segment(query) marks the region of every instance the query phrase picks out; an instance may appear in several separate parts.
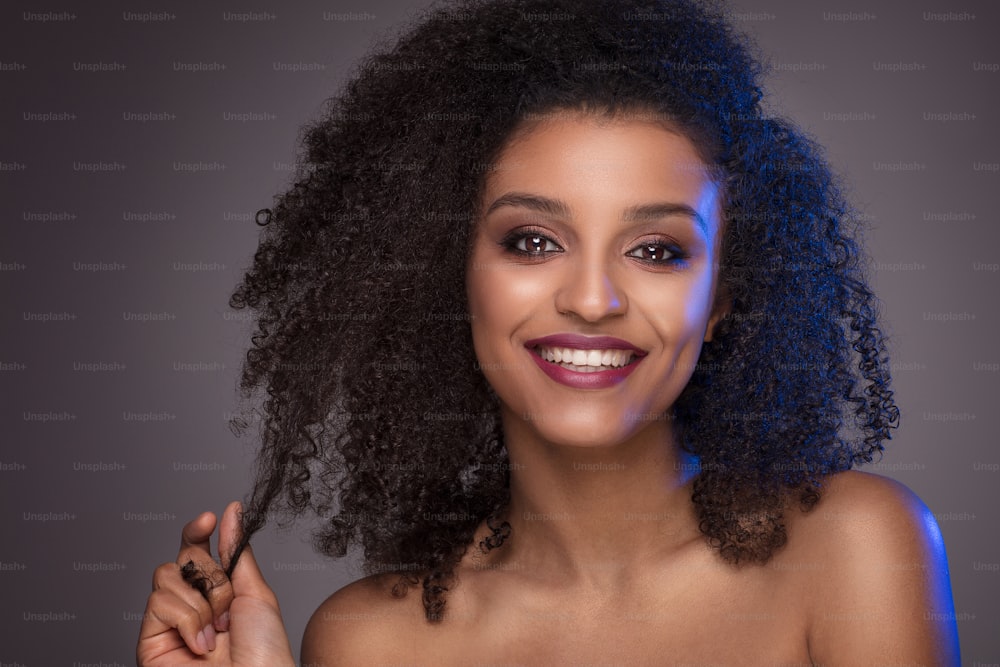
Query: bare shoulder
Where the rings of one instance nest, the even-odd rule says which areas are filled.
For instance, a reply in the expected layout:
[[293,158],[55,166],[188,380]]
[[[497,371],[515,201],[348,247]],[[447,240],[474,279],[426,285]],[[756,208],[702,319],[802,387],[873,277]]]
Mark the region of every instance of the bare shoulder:
[[856,471],[848,471],[831,476],[823,487],[821,501],[802,523],[802,529],[818,540],[835,543],[848,538],[852,547],[861,548],[871,544],[885,545],[889,542],[900,541],[911,543],[915,540],[929,540],[939,547],[942,543],[939,530],[933,515],[921,499],[911,489],[899,482],[879,475]]
[[416,599],[420,593],[412,589],[404,596],[394,596],[392,591],[399,578],[391,575],[373,575],[350,583],[329,596],[313,613],[303,635],[301,657],[303,667],[338,667],[342,665],[374,664],[391,662],[410,646],[408,635],[422,617],[418,612],[423,607]]
[[797,558],[809,558],[823,575],[811,578],[808,594],[811,599],[809,641],[814,662],[825,664],[880,664],[884,663],[958,665],[958,643],[946,553],[937,521],[924,502],[905,485],[879,475],[850,471],[832,476],[824,487],[822,498],[813,511],[796,516],[790,530]]
[[788,557],[808,560],[815,572],[823,572],[824,576],[816,577],[812,585],[838,590],[857,581],[860,575],[868,571],[874,578],[884,579],[888,573],[913,574],[936,568],[947,574],[944,545],[936,520],[924,502],[904,484],[883,476],[857,471],[846,471],[826,478],[819,503],[808,513],[790,512],[788,517],[790,540]]

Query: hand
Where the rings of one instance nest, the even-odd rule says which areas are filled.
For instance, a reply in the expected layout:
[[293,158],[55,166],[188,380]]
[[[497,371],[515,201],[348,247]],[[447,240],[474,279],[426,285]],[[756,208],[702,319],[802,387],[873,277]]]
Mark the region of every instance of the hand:
[[[239,501],[234,501],[227,506],[221,520],[219,539],[220,564],[213,559],[210,550],[210,538],[216,526],[216,516],[208,511],[185,525],[182,531],[181,547],[176,562],[164,563],[155,570],[153,581],[153,591],[148,600],[137,647],[138,667],[173,667],[192,664],[240,667],[275,667],[295,664],[281,616],[278,601],[261,574],[249,545],[243,550],[230,581],[225,574],[230,554],[240,538]],[[182,578],[181,568],[190,561],[208,578],[210,587],[205,596]]]

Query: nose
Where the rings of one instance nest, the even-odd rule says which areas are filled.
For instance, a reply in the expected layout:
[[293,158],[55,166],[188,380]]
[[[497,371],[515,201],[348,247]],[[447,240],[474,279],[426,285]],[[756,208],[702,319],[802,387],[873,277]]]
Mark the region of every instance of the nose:
[[628,304],[625,291],[615,278],[611,269],[606,263],[598,260],[581,260],[569,265],[561,278],[562,282],[556,295],[555,306],[560,314],[577,316],[586,322],[597,322],[607,317],[624,314]]

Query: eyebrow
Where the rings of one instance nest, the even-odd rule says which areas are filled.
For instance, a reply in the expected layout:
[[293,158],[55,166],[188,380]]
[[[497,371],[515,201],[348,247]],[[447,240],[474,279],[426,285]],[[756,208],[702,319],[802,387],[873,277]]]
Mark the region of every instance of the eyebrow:
[[[633,206],[626,209],[623,218],[628,223],[649,222],[672,216],[682,216],[691,218],[705,236],[709,237],[707,221],[693,208],[687,204],[672,202],[660,202]],[[571,217],[569,206],[563,201],[533,194],[518,192],[508,192],[494,201],[486,211],[484,217],[488,216],[496,210],[505,206],[526,208],[553,217],[566,219]]]

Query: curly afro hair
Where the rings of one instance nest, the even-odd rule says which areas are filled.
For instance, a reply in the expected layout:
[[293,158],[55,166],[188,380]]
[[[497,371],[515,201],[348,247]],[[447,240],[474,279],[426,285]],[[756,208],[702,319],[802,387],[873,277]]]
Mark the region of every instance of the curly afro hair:
[[[694,141],[724,188],[724,226],[718,285],[731,306],[673,408],[681,444],[701,461],[691,497],[705,538],[730,563],[764,563],[786,540],[783,512],[818,503],[824,477],[872,459],[899,421],[874,297],[867,285],[856,223],[817,147],[789,123],[764,113],[760,83],[762,70],[751,43],[731,29],[720,6],[688,0],[461,0],[429,11],[396,44],[366,58],[345,88],[302,133],[302,154],[293,184],[257,219],[265,228],[252,264],[231,297],[230,306],[254,310],[257,328],[240,377],[244,399],[263,393],[257,479],[242,516],[243,540],[232,556],[230,574],[244,546],[272,515],[291,519],[311,510],[321,518],[316,547],[334,557],[360,547],[367,572],[399,573],[397,594],[420,581],[427,620],[440,620],[455,568],[484,519],[494,531],[478,548],[498,547],[511,529],[502,519],[511,477],[496,398],[477,366],[468,323],[464,272],[484,179],[508,140],[524,125],[553,111],[582,110],[602,114],[654,113]],[[232,425],[240,432],[249,422],[246,414]]]

